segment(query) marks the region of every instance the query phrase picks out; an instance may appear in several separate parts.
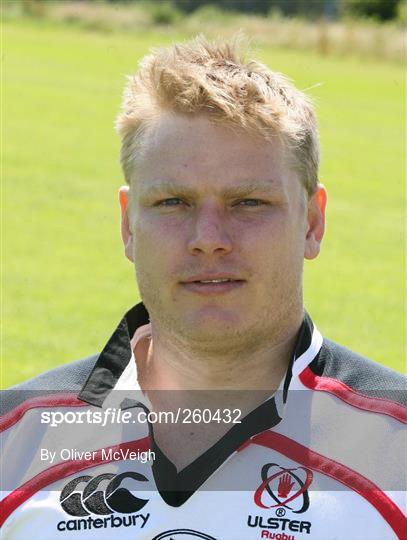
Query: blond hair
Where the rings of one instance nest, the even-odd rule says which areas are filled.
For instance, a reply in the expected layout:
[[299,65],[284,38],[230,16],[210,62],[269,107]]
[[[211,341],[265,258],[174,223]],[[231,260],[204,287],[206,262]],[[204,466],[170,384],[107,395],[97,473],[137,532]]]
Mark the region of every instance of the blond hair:
[[270,70],[263,64],[253,60],[246,62],[238,37],[229,42],[212,43],[200,36],[184,44],[175,44],[165,48],[155,49],[140,62],[139,71],[133,76],[128,77],[128,83],[125,89],[122,110],[118,116],[116,126],[122,140],[121,161],[125,179],[130,185],[139,143],[145,130],[159,118],[163,111],[185,114],[206,114],[215,122],[224,122],[267,138],[278,136],[287,150],[291,166],[296,170],[309,196],[315,192],[318,183],[319,145],[316,117],[309,98],[295,87],[284,75]]

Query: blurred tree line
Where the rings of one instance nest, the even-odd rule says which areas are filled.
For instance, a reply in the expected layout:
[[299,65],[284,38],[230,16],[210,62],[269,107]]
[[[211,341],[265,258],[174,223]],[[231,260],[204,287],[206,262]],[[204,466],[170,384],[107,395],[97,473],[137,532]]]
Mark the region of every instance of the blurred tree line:
[[[213,5],[221,9],[257,14],[268,14],[274,11],[285,16],[295,16],[310,17],[322,16],[333,19],[344,16],[367,17],[379,20],[389,20],[397,17],[399,5],[407,0],[163,0],[149,0],[146,2],[151,4],[166,3],[171,4],[185,13],[190,13],[204,6]],[[123,0],[107,0],[111,2],[123,2]],[[135,0],[126,0],[130,2]]]

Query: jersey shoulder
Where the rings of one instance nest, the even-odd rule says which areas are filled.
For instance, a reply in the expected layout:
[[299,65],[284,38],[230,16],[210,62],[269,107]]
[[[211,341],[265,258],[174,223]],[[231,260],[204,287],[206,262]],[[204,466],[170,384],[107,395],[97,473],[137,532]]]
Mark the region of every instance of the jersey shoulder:
[[405,376],[393,370],[352,351],[347,348],[328,339],[324,339],[320,352],[314,360],[308,366],[314,374],[320,377],[332,379],[344,384],[355,392],[371,397],[386,399],[402,405],[407,406],[407,380]]
[[98,353],[76,361],[65,364],[45,372],[31,379],[2,391],[1,394],[1,415],[5,414],[16,407],[29,400],[36,397],[59,394],[74,393],[78,394],[89,376],[100,354]]

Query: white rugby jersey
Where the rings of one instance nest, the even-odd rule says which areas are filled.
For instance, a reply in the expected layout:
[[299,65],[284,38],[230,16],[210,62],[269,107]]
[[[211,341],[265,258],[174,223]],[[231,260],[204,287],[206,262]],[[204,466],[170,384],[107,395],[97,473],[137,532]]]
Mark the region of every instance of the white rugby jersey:
[[[279,390],[238,423],[233,423],[226,434],[188,466],[179,471],[155,444],[153,424],[145,421],[151,405],[138,386],[136,365],[131,338],[150,322],[144,304],[138,304],[127,313],[100,354],[56,369],[4,392],[2,398],[4,413],[1,420],[2,465],[1,538],[5,540],[27,540],[34,535],[41,540],[69,539],[174,540],[252,540],[256,539],[299,540],[361,539],[372,540],[407,538],[404,428],[407,418],[404,377],[322,338],[309,316],[305,315],[291,363]],[[102,417],[108,409],[111,418],[127,412],[132,420],[102,426],[87,420]]]

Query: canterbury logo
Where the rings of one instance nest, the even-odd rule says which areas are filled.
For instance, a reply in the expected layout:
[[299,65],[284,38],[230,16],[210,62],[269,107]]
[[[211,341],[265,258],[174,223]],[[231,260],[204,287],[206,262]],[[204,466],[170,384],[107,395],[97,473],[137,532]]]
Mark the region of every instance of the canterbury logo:
[[[63,489],[60,496],[61,507],[69,514],[73,516],[86,516],[91,513],[99,515],[109,515],[116,512],[129,514],[140,510],[147,504],[148,500],[138,498],[131,494],[128,489],[121,487],[123,480],[129,478],[140,482],[145,482],[149,480],[143,475],[135,472],[127,472],[116,475],[109,473],[99,475],[95,477],[87,475],[78,477],[69,482]],[[104,482],[108,482],[103,489],[99,489],[100,485]]]

